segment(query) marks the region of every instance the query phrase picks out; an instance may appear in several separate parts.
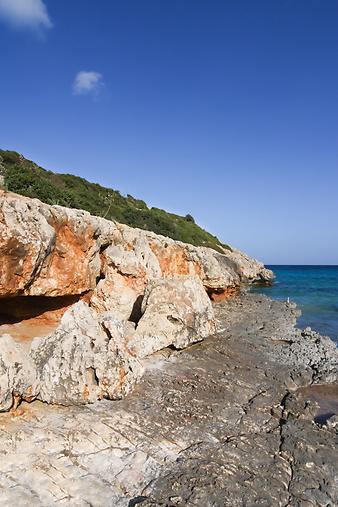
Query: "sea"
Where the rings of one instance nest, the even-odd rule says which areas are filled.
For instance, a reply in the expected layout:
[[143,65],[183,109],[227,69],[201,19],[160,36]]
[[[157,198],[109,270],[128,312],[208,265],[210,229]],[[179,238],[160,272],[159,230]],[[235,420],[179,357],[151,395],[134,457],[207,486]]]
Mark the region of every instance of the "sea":
[[302,312],[302,314],[297,323],[298,327],[304,328],[308,326],[323,335],[330,336],[338,345],[338,266],[333,266],[269,265],[268,268],[273,270],[276,276],[276,280],[272,286],[265,287],[257,286],[252,288],[251,291],[264,294],[273,299],[281,300],[285,300],[289,299],[297,303]]

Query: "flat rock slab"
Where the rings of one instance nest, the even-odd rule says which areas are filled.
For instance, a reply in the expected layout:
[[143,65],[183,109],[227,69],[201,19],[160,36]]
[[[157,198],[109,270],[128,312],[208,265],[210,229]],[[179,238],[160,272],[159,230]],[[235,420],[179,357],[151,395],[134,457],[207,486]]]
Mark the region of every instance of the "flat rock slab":
[[[145,360],[145,375],[132,393],[122,401],[104,401],[85,406],[73,407],[50,406],[39,402],[24,403],[14,412],[0,415],[0,505],[35,506],[66,505],[70,506],[119,507],[148,506],[232,506],[338,506],[337,430],[334,423],[323,426],[313,423],[318,406],[300,394],[299,388],[311,385],[337,382],[337,355],[330,343],[309,331],[306,337],[294,328],[296,313],[294,307],[255,295],[245,295],[214,307],[218,318],[218,334],[182,351],[165,350]],[[319,353],[315,363],[310,364],[301,344],[306,348],[315,346]],[[322,349],[326,351],[325,361],[319,359]]]

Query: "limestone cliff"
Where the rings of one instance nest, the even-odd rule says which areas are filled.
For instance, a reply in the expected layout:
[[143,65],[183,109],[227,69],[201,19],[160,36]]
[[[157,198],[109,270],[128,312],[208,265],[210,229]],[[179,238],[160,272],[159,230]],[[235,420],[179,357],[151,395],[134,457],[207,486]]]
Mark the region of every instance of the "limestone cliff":
[[49,205],[11,193],[0,192],[0,313],[2,321],[0,328],[0,409],[7,410],[22,398],[65,404],[92,402],[101,398],[117,399],[129,392],[142,373],[141,358],[167,346],[182,348],[215,332],[211,300],[226,296],[242,283],[271,282],[273,275],[263,265],[235,249],[227,250],[222,254],[208,248],[197,247],[91,215],[84,211]]

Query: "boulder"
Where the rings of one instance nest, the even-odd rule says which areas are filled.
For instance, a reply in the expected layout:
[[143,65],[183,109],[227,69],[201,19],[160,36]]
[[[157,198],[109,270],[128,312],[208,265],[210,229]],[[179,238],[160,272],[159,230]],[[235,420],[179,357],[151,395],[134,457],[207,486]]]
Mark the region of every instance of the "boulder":
[[99,313],[110,311],[114,311],[115,315],[118,315],[120,319],[127,320],[132,316],[134,307],[139,294],[128,282],[128,278],[123,277],[122,275],[112,270],[105,279],[100,280],[90,299],[90,306]]
[[118,399],[129,392],[142,373],[142,368],[138,361],[129,353],[124,344],[124,334],[127,324],[108,312],[99,317],[95,311],[89,308],[87,304],[81,301],[69,308],[63,316],[57,330],[47,337],[35,339],[32,344],[30,355],[35,365],[40,383],[39,399],[46,402],[65,405],[90,403],[103,398]]
[[143,315],[138,323],[135,333],[127,345],[137,357],[145,357],[163,348],[170,346],[181,349],[214,333],[215,329],[215,321],[211,303],[199,278],[195,276],[188,275],[162,279],[156,279],[149,282],[146,289],[142,307]]

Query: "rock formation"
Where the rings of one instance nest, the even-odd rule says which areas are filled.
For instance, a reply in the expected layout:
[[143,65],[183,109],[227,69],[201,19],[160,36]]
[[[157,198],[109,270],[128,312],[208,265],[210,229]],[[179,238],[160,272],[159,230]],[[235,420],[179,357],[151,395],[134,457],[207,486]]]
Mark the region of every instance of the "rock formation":
[[[142,365],[138,360],[169,345],[180,349],[213,333],[215,324],[210,299],[224,297],[241,283],[270,282],[273,276],[263,265],[237,250],[226,250],[221,254],[208,248],[196,247],[160,236],[153,233],[92,216],[88,212],[44,204],[40,201],[1,191],[0,198],[0,312],[2,321],[0,347],[0,410],[7,410],[21,399],[30,400],[37,398],[48,403],[69,404],[83,404],[103,398],[118,399],[128,393],[142,374]],[[41,331],[41,323],[48,324],[49,333]],[[30,327],[29,339],[24,339],[28,322]]]
[[71,507],[241,507],[313,507],[338,505],[338,465],[337,461],[338,429],[338,409],[338,352],[330,341],[308,330],[304,333],[294,327],[296,316],[295,307],[244,291],[241,295],[214,305],[217,327],[216,334],[194,346],[178,351],[166,348],[142,360],[145,370],[135,390],[118,403],[104,400],[85,406],[57,406],[39,402],[23,403],[15,410],[0,415],[0,507],[50,507],[57,505]]
[[[238,250],[218,252],[205,248],[198,248],[74,210],[46,204],[4,192],[0,196],[0,408],[2,412],[0,428],[0,506],[52,505],[132,507],[176,506],[273,505],[279,506],[338,505],[337,434],[338,351],[333,342],[309,329],[302,331],[295,327],[298,310],[292,303],[274,302],[262,296],[244,293],[219,305],[211,302],[234,294],[241,283],[270,282],[273,274]],[[121,400],[113,404],[102,398]]]

